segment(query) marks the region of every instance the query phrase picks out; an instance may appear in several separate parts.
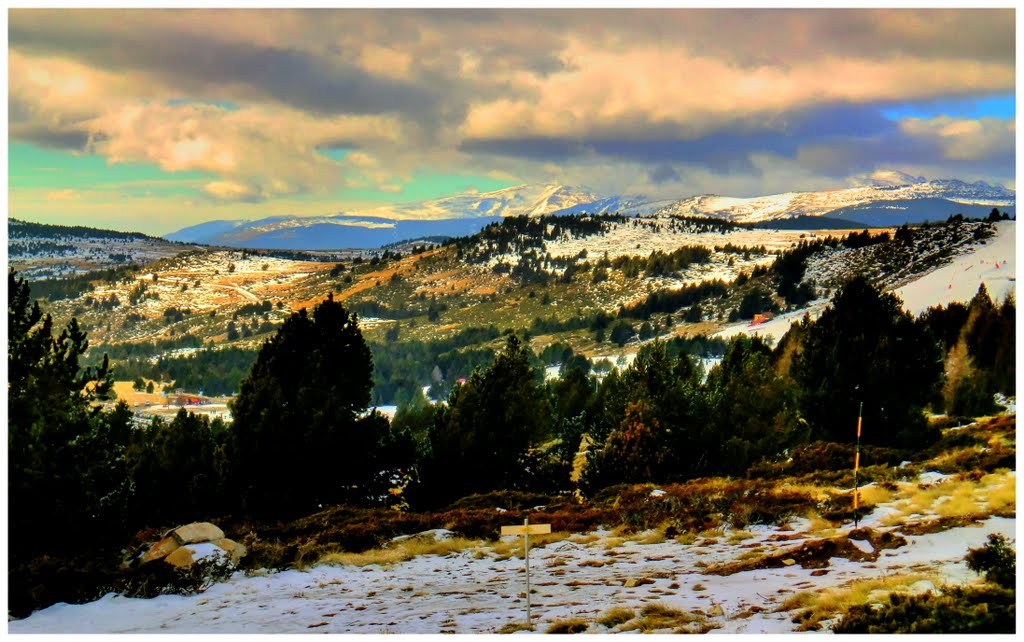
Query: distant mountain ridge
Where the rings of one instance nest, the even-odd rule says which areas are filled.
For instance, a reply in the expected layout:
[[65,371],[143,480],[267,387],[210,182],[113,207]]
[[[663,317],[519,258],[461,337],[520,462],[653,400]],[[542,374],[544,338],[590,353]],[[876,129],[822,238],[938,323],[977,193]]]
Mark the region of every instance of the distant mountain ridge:
[[61,225],[32,222],[9,217],[7,224],[8,239],[7,254],[9,265],[30,280],[71,277],[92,270],[109,269],[133,264],[142,265],[186,251],[189,246],[137,232],[129,232],[75,225]]
[[953,179],[929,180],[895,171],[877,172],[849,188],[813,192],[793,192],[746,198],[702,194],[683,199],[652,200],[640,195],[598,195],[588,189],[555,184],[521,185],[483,193],[471,192],[418,202],[383,206],[329,216],[277,216],[256,220],[212,221],[188,227],[166,236],[167,240],[233,247],[268,249],[319,250],[350,248],[375,248],[413,238],[470,235],[504,217],[616,212],[647,217],[706,216],[750,223],[768,223],[785,219],[787,227],[803,224],[814,230],[816,217],[826,227],[836,227],[836,221],[849,223],[851,227],[896,225],[943,219],[956,213],[977,217],[986,215],[995,206],[1012,213],[1015,205],[1015,191],[981,182],[969,183]]
[[[897,185],[875,179],[868,184],[842,189],[813,192],[792,192],[748,198],[737,198],[712,195],[701,195],[682,200],[658,211],[656,215],[711,216],[725,218],[738,222],[756,222],[805,216],[826,216],[870,224],[897,225],[947,217],[958,211],[966,215],[978,215],[978,208],[1015,207],[1015,192],[999,186],[993,186],[983,182],[968,183],[951,179],[926,181],[900,175],[914,181]],[[888,203],[893,215],[891,220],[878,221],[876,216],[870,221],[857,219],[856,212],[880,201]],[[916,201],[927,201],[931,207],[924,213],[920,207],[913,207],[914,217],[899,214],[912,208],[908,205]]]

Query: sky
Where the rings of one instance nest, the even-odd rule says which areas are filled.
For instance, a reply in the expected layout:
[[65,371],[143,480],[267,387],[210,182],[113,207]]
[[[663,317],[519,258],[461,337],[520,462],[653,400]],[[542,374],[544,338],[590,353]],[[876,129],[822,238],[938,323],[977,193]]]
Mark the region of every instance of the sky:
[[110,9],[8,10],[8,215],[47,223],[88,225],[163,234],[208,220],[354,213],[379,206],[535,182],[580,186],[602,195],[631,194],[670,199],[708,193],[739,197],[849,187],[881,171],[896,170],[916,176],[984,181],[1015,188],[1015,15],[1013,9],[550,9],[447,9]]

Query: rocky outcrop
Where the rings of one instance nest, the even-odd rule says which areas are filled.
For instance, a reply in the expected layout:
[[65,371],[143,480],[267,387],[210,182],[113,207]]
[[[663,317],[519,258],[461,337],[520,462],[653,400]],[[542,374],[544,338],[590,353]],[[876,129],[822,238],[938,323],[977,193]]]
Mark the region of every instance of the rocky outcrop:
[[151,546],[139,559],[140,563],[146,563],[164,558],[180,547],[180,543],[173,536],[169,535],[163,538]]
[[197,522],[175,528],[154,544],[137,559],[141,565],[160,560],[177,568],[190,568],[198,559],[219,558],[235,566],[248,552],[245,546],[226,537],[220,528],[210,522]]
[[181,545],[192,543],[208,542],[224,538],[225,534],[220,528],[213,524],[208,522],[195,522],[174,529],[171,533]]

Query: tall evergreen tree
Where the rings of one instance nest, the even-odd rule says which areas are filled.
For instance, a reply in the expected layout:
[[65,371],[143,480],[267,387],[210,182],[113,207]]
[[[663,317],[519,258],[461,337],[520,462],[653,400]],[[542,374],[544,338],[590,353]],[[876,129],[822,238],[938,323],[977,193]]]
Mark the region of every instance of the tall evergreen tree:
[[429,435],[430,451],[422,473],[425,491],[434,503],[449,501],[470,494],[525,486],[530,482],[524,461],[528,450],[537,444],[542,436],[551,433],[549,408],[533,367],[528,349],[516,335],[510,334],[503,349],[487,369],[477,369],[465,384],[456,386],[449,397],[447,408],[437,413],[434,427]]
[[772,350],[761,338],[739,335],[732,340],[721,363],[711,370],[706,382],[707,398],[709,406],[709,427],[719,448],[712,448],[713,471],[741,475],[749,464],[762,457],[778,454],[782,449],[803,437],[796,410],[795,387],[788,378],[778,374],[772,364]]
[[112,382],[106,355],[98,368],[82,367],[80,362],[90,343],[74,318],[55,336],[53,318],[32,301],[28,283],[9,270],[8,281],[8,426],[10,550],[12,561],[58,544],[70,533],[79,533],[79,541],[121,523],[128,491],[125,484],[123,451],[127,440],[129,412],[122,404],[114,413],[103,413],[97,402],[109,396]]
[[380,472],[391,463],[381,461],[382,445],[387,439],[387,425],[374,415],[363,416],[369,405],[372,382],[372,357],[353,316],[330,296],[309,314],[304,308],[287,319],[275,336],[264,343],[233,404],[232,480],[247,509],[259,512],[302,511],[327,503],[365,501],[376,494]]
[[818,438],[837,441],[854,440],[859,401],[864,401],[863,442],[891,446],[918,446],[936,436],[927,432],[921,408],[934,397],[942,372],[942,356],[936,338],[901,308],[901,302],[894,294],[884,293],[862,277],[855,277],[841,291],[806,333],[802,351],[794,360],[793,375],[799,385],[803,413]]
[[[140,523],[155,524],[182,523],[219,514],[222,509],[233,510],[238,506],[233,500],[224,505],[223,472],[226,467],[224,445],[228,430],[222,420],[194,414],[182,408],[170,422],[155,418],[147,429],[136,432],[128,451],[128,471],[134,491],[134,519]],[[167,488],[175,488],[175,493],[168,493]]]
[[[642,348],[633,363],[619,376],[607,376],[596,396],[590,416],[591,436],[598,446],[592,450],[585,481],[591,489],[622,482],[653,480],[670,481],[692,477],[709,465],[709,443],[703,436],[706,411],[700,383],[701,371],[688,355],[681,353],[674,358],[670,357],[665,343],[657,340]],[[631,460],[652,449],[660,455],[642,464]]]

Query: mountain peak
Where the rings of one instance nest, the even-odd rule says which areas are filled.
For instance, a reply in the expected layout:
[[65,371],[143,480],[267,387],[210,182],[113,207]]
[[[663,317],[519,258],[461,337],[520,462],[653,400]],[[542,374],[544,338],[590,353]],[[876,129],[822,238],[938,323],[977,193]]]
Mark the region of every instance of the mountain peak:
[[866,175],[859,176],[854,179],[855,186],[870,186],[881,187],[911,185],[924,183],[928,182],[926,178],[922,176],[913,176],[899,170],[891,169],[881,169]]

